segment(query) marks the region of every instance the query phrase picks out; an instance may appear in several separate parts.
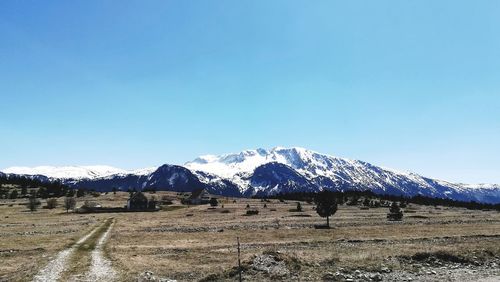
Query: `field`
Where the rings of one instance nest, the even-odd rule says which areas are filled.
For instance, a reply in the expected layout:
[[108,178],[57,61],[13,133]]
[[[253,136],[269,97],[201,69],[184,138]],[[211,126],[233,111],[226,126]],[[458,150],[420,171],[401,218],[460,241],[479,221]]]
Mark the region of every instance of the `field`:
[[[50,210],[41,208],[31,213],[23,204],[25,200],[0,200],[0,281],[30,281],[63,250],[74,249],[74,253],[65,260],[66,265],[60,276],[60,281],[91,281],[112,279],[89,279],[86,275],[94,264],[94,251],[101,247],[98,240],[109,230],[106,240],[101,240],[103,257],[110,261],[114,279],[118,281],[160,281],[160,278],[182,281],[238,281],[237,236],[241,242],[242,280],[251,281],[280,280],[285,281],[470,281],[498,281],[500,277],[500,213],[493,211],[470,210],[459,208],[409,205],[405,210],[403,222],[390,222],[386,220],[387,208],[362,209],[358,206],[341,205],[331,220],[332,229],[315,229],[314,225],[325,224],[325,219],[317,216],[312,204],[302,202],[303,213],[294,211],[297,202],[272,200],[219,198],[219,206],[211,209],[209,205],[185,206],[175,199],[173,205],[165,206],[157,212],[79,214],[66,212],[62,207]],[[128,193],[110,193],[96,197],[78,198],[77,207],[85,200],[92,199],[104,206],[124,206]],[[260,211],[258,215],[246,216],[247,205]],[[176,199],[177,193],[157,192],[157,198],[166,195]],[[80,239],[91,232],[95,232],[85,240]]]

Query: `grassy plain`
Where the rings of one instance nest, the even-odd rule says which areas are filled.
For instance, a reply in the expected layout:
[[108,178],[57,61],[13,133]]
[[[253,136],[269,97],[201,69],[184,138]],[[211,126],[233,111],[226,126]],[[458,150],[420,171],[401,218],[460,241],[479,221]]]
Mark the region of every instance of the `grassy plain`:
[[[41,209],[31,213],[23,204],[23,200],[0,200],[0,281],[28,281],[60,251],[70,246],[80,238],[112,217],[115,223],[104,251],[123,281],[135,281],[142,272],[149,271],[158,277],[165,277],[181,281],[206,280],[222,280],[235,281],[237,261],[236,237],[241,239],[241,258],[244,269],[243,277],[250,281],[270,280],[303,281],[324,280],[326,275],[343,270],[380,271],[384,266],[394,271],[409,271],[403,259],[419,253],[443,253],[473,261],[483,261],[500,256],[500,213],[493,211],[475,211],[457,208],[410,205],[406,209],[403,222],[388,222],[386,218],[388,208],[372,208],[365,210],[358,207],[342,205],[331,219],[332,229],[314,229],[314,225],[324,224],[325,220],[317,215],[311,204],[302,203],[303,212],[290,212],[297,204],[291,201],[282,203],[276,200],[266,203],[267,207],[259,199],[243,199],[219,198],[219,207],[212,209],[208,205],[183,207],[177,199],[171,206],[158,212],[81,214],[66,213],[61,206],[53,210]],[[286,268],[284,274],[255,270],[255,258],[264,254],[273,254]],[[79,198],[77,206],[89,199],[97,201],[103,206],[124,206],[128,193],[109,194],[96,197]],[[247,204],[259,210],[259,215],[245,216]],[[157,192],[157,198],[166,195],[176,198],[178,194],[169,192]],[[84,268],[87,262],[80,259],[78,263]]]

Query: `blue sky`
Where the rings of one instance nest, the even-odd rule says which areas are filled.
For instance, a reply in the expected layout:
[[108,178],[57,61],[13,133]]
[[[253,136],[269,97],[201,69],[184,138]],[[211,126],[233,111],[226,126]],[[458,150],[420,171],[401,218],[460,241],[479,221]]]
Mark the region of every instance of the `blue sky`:
[[250,148],[282,146],[299,146],[334,155],[351,158],[447,180],[465,182],[500,182],[500,1],[400,1],[87,1],[0,1],[0,168],[12,166],[106,164],[124,168],[136,168],[167,163],[181,164],[201,154],[234,152]]

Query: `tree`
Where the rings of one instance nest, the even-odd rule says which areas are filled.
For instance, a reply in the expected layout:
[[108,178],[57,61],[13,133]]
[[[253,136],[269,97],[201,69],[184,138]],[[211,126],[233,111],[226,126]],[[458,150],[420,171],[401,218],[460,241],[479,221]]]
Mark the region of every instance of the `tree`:
[[397,202],[393,202],[391,206],[390,207],[389,212],[387,215],[388,220],[393,221],[398,221],[402,220],[403,214]]
[[211,198],[210,201],[210,205],[211,207],[215,207],[219,205],[218,204],[217,198]]
[[71,209],[72,210],[74,209],[76,205],[76,201],[74,197],[66,197],[64,201],[64,206],[67,212]]
[[335,214],[337,210],[337,206],[336,197],[334,193],[330,191],[325,190],[323,191],[318,193],[315,198],[316,208],[316,212],[322,217],[326,217],[327,221],[327,225],[328,229],[330,227],[329,222],[329,217]]
[[75,190],[73,189],[69,189],[66,196],[69,197],[74,197],[75,195]]
[[28,204],[27,202],[27,207],[29,208],[31,212],[36,211],[39,205],[40,205],[40,201],[36,198],[35,194],[32,194],[29,199]]
[[38,187],[37,196],[40,198],[44,199],[48,198],[48,193],[46,188],[44,187],[40,187],[39,189]]
[[17,199],[18,195],[18,193],[17,189],[13,189],[10,194],[9,198],[12,199]]
[[47,208],[49,209],[53,209],[57,207],[58,206],[58,202],[56,198],[51,198],[47,200]]
[[368,207],[370,206],[370,199],[366,197],[363,202],[363,206]]
[[76,193],[76,196],[79,197],[83,197],[85,195],[85,191],[82,189],[78,189]]
[[24,196],[28,194],[27,186],[23,185],[21,188],[21,195]]
[[302,212],[302,207],[300,202],[297,202],[297,206],[296,209],[298,212]]

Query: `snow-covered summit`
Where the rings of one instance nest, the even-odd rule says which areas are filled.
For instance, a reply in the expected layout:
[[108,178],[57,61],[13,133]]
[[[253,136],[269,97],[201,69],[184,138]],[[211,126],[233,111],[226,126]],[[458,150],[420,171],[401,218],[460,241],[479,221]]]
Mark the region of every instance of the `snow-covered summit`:
[[323,176],[334,176],[336,169],[345,166],[359,166],[364,163],[361,162],[322,154],[299,147],[283,148],[285,147],[276,147],[269,150],[262,149],[250,150],[246,150],[239,153],[226,154],[218,156],[214,155],[210,155],[202,156],[184,165],[191,170],[207,172],[226,178],[232,178],[240,174],[250,173],[259,166],[273,162],[281,163],[291,167],[310,177]]

